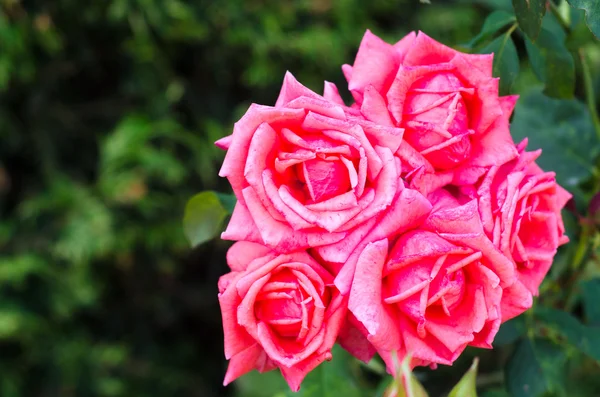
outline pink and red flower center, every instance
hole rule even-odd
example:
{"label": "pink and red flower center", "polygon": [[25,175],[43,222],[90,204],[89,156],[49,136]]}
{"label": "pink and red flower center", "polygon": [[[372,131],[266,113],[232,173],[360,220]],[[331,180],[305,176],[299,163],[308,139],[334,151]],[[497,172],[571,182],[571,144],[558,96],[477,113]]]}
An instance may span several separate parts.
{"label": "pink and red flower center", "polygon": [[349,174],[347,166],[338,158],[334,157],[325,157],[306,161],[296,167],[296,173],[299,179],[304,185],[305,193],[310,197],[310,201],[315,202],[320,202],[340,195],[349,191],[351,187]]}
{"label": "pink and red flower center", "polygon": [[477,264],[482,256],[481,251],[469,254],[445,254],[436,258],[428,257],[414,263],[404,265],[393,271],[384,278],[384,302],[395,306],[417,324],[417,332],[421,338],[426,336],[425,325],[427,321],[444,322],[462,302],[465,292],[469,270],[468,265]]}
{"label": "pink and red flower center", "polygon": [[453,168],[459,165],[469,157],[471,149],[470,136],[473,132],[469,127],[468,96],[474,95],[474,89],[465,87],[456,75],[450,72],[429,74],[417,80],[411,87],[406,96],[402,125],[405,129],[404,137],[408,143],[423,154],[437,170],[445,170]]}
{"label": "pink and red flower center", "polygon": [[307,335],[312,326],[316,308],[328,303],[328,291],[325,290],[323,296],[318,291],[319,286],[315,286],[309,278],[295,270],[282,266],[278,272],[274,272],[257,296],[254,308],[255,315],[258,320],[268,325],[275,335],[281,338],[302,341]]}
{"label": "pink and red flower center", "polygon": [[366,166],[366,159],[363,150],[357,145],[353,145],[356,140],[350,139],[346,142],[337,140],[336,137],[345,135],[336,131],[324,131],[320,134],[308,134],[303,131],[297,132],[283,127],[280,134],[281,145],[275,159],[275,169],[278,173],[280,184],[286,184],[292,195],[299,201],[306,204],[319,203],[352,191],[359,197],[363,193],[366,180],[366,167],[360,167],[361,158]]}

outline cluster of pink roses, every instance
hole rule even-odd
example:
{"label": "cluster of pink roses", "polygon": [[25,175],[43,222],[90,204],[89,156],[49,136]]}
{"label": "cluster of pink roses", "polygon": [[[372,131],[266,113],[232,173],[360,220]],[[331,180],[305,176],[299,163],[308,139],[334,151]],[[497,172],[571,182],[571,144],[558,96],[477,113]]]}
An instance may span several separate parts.
{"label": "cluster of pink roses", "polygon": [[529,309],[559,245],[567,241],[560,211],[571,195],[555,183],[554,173],[541,170],[534,161],[541,151],[525,152],[526,141],[516,145],[509,134],[509,119],[517,98],[512,96],[499,97],[498,79],[492,77],[492,55],[463,54],[441,44],[422,33],[411,33],[392,46],[366,31],[353,66],[342,67],[355,103],[346,107],[334,85],[326,81],[323,96],[313,92],[287,74],[275,107],[252,105],[233,130],[233,134],[216,143],[227,152],[220,174],[229,180],[238,201],[223,238],[236,241],[226,256],[231,271],[219,280],[219,297],[223,318],[226,358],[230,360],[225,385],[250,370],[267,371],[278,367],[293,390],[298,390],[304,375],[329,358],[335,342],[365,362],[378,352],[391,372],[395,370],[392,355],[412,354],[412,365],[451,364],[468,345],[489,348],[501,323]]}

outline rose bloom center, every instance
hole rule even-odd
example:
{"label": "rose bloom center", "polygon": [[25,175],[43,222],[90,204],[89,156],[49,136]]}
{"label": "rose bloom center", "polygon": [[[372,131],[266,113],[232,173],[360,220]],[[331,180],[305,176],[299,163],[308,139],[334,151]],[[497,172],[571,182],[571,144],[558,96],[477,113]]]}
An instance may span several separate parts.
{"label": "rose bloom center", "polygon": [[279,173],[280,184],[285,184],[296,199],[306,204],[319,203],[352,191],[359,183],[359,178],[363,181],[362,185],[364,188],[365,177],[357,171],[361,156],[361,149],[329,137],[324,134],[297,132],[284,128],[280,132],[280,140],[281,144],[276,155],[275,168]]}
{"label": "rose bloom center", "polygon": [[478,252],[470,254],[453,254],[443,255],[437,259],[431,258],[426,258],[416,263],[405,265],[387,275],[384,279],[384,303],[393,304],[402,312],[417,323],[417,330],[421,338],[425,336],[425,323],[429,321],[444,322],[446,318],[452,315],[454,310],[463,303],[469,276],[468,265],[477,263],[482,254]]}
{"label": "rose bloom center", "polygon": [[405,140],[424,155],[436,169],[443,170],[455,167],[467,159],[470,155],[471,145],[469,135],[473,132],[469,128],[469,117],[466,98],[474,93],[473,89],[465,88],[460,79],[452,73],[446,72],[427,75],[417,80],[411,87],[405,101],[402,125],[405,129]]}
{"label": "rose bloom center", "polygon": [[321,300],[321,296],[315,296],[316,290],[312,284],[306,285],[307,280],[299,280],[292,269],[282,268],[284,269],[272,275],[269,281],[264,286],[257,297],[254,308],[255,315],[258,320],[268,325],[279,337],[291,339],[301,339],[307,334],[315,308],[315,298]]}

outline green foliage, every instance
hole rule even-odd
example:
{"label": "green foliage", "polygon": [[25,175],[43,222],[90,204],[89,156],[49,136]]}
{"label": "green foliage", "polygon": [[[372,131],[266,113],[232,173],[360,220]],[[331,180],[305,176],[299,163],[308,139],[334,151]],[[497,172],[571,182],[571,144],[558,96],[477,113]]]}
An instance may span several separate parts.
{"label": "green foliage", "polygon": [[221,203],[219,197],[213,191],[206,191],[197,194],[189,200],[186,206],[183,221],[183,227],[187,237],[193,247],[208,241],[216,236],[221,229],[224,221],[228,213]]}
{"label": "green foliage", "polygon": [[584,325],[576,318],[566,312],[547,307],[543,307],[535,309],[535,316],[541,320],[541,324],[550,337],[555,337],[572,346],[578,349],[583,353],[594,359],[600,363],[600,328]]}
{"label": "green foliage", "polygon": [[596,278],[596,279],[589,280],[582,282],[581,288],[582,290],[582,296],[583,306],[585,313],[585,317],[588,324],[596,326],[600,326],[600,305],[598,305],[598,297],[600,297],[600,279]]}
{"label": "green foliage", "polygon": [[493,75],[500,78],[500,90],[502,94],[509,94],[512,90],[512,86],[519,73],[519,60],[516,48],[511,38],[512,29],[493,40],[479,51],[481,53],[494,53]]}
{"label": "green foliage", "polygon": [[510,397],[510,396],[505,390],[501,389],[496,389],[494,390],[490,390],[485,392],[480,396],[483,397]]}
{"label": "green foliage", "polygon": [[514,342],[526,334],[527,327],[524,320],[524,315],[522,315],[503,323],[500,328],[495,338],[493,343],[494,347],[500,347]]}
{"label": "green foliage", "polygon": [[475,359],[473,363],[467,372],[449,393],[448,397],[477,397],[476,387],[476,383],[478,364],[478,359]]}
{"label": "green foliage", "polygon": [[357,361],[337,344],[332,351],[333,358],[330,362],[325,362],[309,373],[303,382],[299,392],[295,393],[290,391],[278,370],[260,374],[254,371],[244,376],[237,382],[239,395],[246,397],[283,397],[287,396],[310,397],[333,397],[341,395],[351,397],[359,397],[368,395],[368,391],[363,386],[357,382],[356,376],[359,370]]}
{"label": "green foliage", "polygon": [[600,149],[600,144],[597,140],[588,110],[584,104],[575,100],[560,100],[547,97],[537,88],[522,96],[518,102],[511,127],[511,132],[516,142],[528,137],[530,148],[541,148],[543,152],[537,163],[544,169],[553,169],[556,173],[557,181],[567,189],[572,189],[591,177],[595,168],[595,161]]}
{"label": "green foliage", "polygon": [[497,10],[490,14],[485,20],[480,32],[467,44],[468,47],[473,48],[484,42],[484,40],[488,39],[492,37],[499,31],[509,25],[513,24],[516,20],[515,15],[511,13],[501,10]]}
{"label": "green foliage", "polygon": [[356,382],[352,367],[356,362],[351,355],[340,347],[336,345],[332,351],[333,359],[324,363],[307,375],[298,393],[294,393],[288,390],[284,394],[289,397],[297,396],[300,397],[335,397],[340,395],[350,397],[359,397],[364,396],[367,392]]}
{"label": "green foliage", "polygon": [[560,347],[548,341],[541,339],[532,340],[527,338],[521,341],[517,346],[513,355],[507,363],[506,370],[507,384],[507,388],[512,397],[537,397],[545,395],[549,392],[564,396],[564,368],[566,360],[566,354]]}
{"label": "green foliage", "polygon": [[512,0],[513,5],[516,17],[520,27],[532,41],[536,40],[540,31],[543,17],[546,11],[546,0]]}
{"label": "green foliage", "polygon": [[253,371],[236,380],[237,395],[247,397],[284,397],[289,389],[286,382],[278,371],[271,371],[264,373],[260,373],[256,371]]}
{"label": "green foliage", "polygon": [[534,44],[528,39],[525,40],[527,50],[533,69],[540,81],[545,83],[544,94],[550,97],[559,98],[570,98],[573,96],[575,83],[575,69],[573,57],[567,49],[564,43],[564,33],[560,36],[553,33],[552,31],[542,28],[537,40]]}
{"label": "green foliage", "polygon": [[596,37],[600,38],[600,3],[594,0],[567,0],[571,6],[580,9],[585,10],[586,16],[586,22],[590,29]]}

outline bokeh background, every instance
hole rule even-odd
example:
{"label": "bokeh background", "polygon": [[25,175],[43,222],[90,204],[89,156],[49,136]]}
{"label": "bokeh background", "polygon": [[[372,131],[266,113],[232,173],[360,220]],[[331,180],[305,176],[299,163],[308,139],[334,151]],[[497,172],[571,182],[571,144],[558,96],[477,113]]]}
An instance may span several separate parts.
{"label": "bokeh background", "polygon": [[[416,0],[223,0],[0,0],[0,397],[43,396],[153,396],[160,397],[265,396],[273,377],[253,378],[228,389],[221,386],[226,364],[222,351],[222,333],[217,296],[217,280],[226,270],[224,255],[229,243],[216,240],[191,250],[180,227],[185,203],[194,193],[207,189],[228,192],[228,184],[216,176],[223,154],[212,145],[215,140],[226,135],[251,102],[273,105],[286,69],[307,86],[320,92],[324,80],[336,82],[347,97],[340,65],[351,61],[367,27],[392,43],[411,30],[421,30],[450,46],[467,42],[478,33],[485,17],[494,9],[511,9],[511,0],[432,0],[429,5]],[[524,64],[514,92],[531,83],[532,74]]]}

